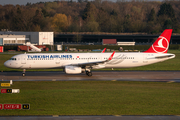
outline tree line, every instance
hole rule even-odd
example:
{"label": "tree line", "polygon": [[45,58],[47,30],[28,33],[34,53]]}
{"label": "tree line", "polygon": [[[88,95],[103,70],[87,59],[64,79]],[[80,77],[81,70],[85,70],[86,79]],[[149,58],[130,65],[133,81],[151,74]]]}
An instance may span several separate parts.
{"label": "tree line", "polygon": [[25,5],[0,5],[0,29],[7,29],[11,31],[43,31],[66,32],[97,32],[120,33],[128,33],[137,32],[150,33],[152,34],[161,32],[165,29],[173,29],[173,32],[180,33],[180,1],[165,1],[161,2],[153,1],[146,1],[134,0],[130,1],[118,0],[115,2],[97,0],[89,2],[86,0],[78,0],[78,2],[74,2],[71,0],[69,1],[40,2],[34,4],[28,3]]}

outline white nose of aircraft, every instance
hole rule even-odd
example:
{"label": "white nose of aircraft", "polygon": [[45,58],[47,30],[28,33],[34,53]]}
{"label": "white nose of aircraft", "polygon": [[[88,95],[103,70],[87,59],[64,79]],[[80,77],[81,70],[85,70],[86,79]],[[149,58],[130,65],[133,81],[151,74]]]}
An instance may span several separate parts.
{"label": "white nose of aircraft", "polygon": [[9,67],[11,67],[11,64],[9,60],[5,62],[4,65],[4,66]]}

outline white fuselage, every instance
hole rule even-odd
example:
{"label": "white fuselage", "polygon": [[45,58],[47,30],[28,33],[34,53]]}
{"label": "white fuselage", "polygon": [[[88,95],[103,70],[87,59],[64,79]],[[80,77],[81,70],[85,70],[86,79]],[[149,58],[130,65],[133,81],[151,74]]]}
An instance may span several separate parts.
{"label": "white fuselage", "polygon": [[[72,65],[73,64],[86,63],[103,61],[107,60],[112,53],[33,53],[29,54],[21,54],[13,56],[12,58],[4,63],[4,65],[11,68],[28,69],[36,69],[55,68],[63,68],[66,66]],[[176,56],[174,54],[164,53],[161,54],[157,53],[142,53],[138,52],[136,53],[132,52],[132,53],[121,52],[117,52],[110,61],[100,64],[92,66],[93,69],[106,68],[125,68],[142,66],[146,65],[163,61],[169,59],[173,58]]]}

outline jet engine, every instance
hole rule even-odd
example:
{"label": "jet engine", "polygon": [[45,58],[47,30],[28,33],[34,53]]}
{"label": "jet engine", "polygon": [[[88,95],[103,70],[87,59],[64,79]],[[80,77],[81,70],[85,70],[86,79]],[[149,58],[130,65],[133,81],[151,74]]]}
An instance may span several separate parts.
{"label": "jet engine", "polygon": [[68,74],[80,74],[82,72],[82,68],[81,67],[73,66],[65,66],[65,73]]}

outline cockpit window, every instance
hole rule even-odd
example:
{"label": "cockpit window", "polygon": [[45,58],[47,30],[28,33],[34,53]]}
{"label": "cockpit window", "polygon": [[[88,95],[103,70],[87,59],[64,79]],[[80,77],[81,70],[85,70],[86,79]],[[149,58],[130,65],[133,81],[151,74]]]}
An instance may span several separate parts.
{"label": "cockpit window", "polygon": [[16,60],[16,58],[10,58],[10,60]]}

